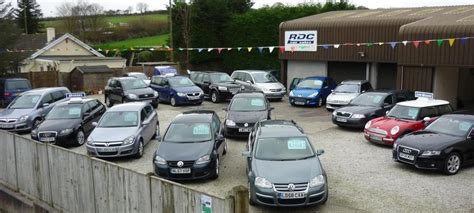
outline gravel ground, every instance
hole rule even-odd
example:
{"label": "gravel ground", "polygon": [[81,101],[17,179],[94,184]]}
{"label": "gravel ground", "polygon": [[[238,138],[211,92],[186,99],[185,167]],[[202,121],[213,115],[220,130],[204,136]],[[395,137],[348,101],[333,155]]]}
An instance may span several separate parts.
{"label": "gravel ground", "polygon": [[[281,209],[262,207],[252,207],[250,212],[312,212],[316,211],[327,212],[343,212],[366,211],[376,212],[397,211],[409,212],[430,211],[440,212],[451,211],[474,212],[474,166],[467,167],[454,176],[446,176],[438,172],[419,170],[406,165],[393,162],[391,158],[391,147],[383,147],[366,142],[361,131],[342,129],[332,124],[330,120],[330,113],[323,108],[291,107],[285,99],[281,102],[271,102],[276,109],[273,114],[275,119],[293,119],[302,127],[309,136],[316,149],[325,149],[325,154],[320,157],[328,176],[330,196],[327,205],[292,209]],[[183,182],[187,185],[198,190],[223,197],[234,187],[240,185],[246,185],[245,162],[241,154],[245,147],[246,140],[240,140],[228,139],[228,145],[229,153],[222,159],[220,176],[217,180],[211,181]],[[160,104],[158,111],[162,134],[174,117],[182,112],[194,109],[204,109],[215,110],[223,121],[225,113],[222,109],[228,103],[214,104],[207,102],[200,106],[172,107],[165,104]],[[153,172],[152,161],[154,152],[159,145],[158,141],[152,141],[145,147],[145,155],[140,159],[111,159],[109,160],[125,167],[145,173]],[[86,153],[85,146],[72,148],[77,153]],[[103,96],[97,96],[100,100]]]}

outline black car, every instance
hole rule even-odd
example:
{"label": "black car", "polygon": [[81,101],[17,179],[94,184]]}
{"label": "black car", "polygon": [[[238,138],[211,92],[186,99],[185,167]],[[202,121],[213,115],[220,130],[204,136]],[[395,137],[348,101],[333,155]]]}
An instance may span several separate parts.
{"label": "black car", "polygon": [[254,126],[255,123],[262,120],[271,120],[271,112],[274,108],[270,106],[270,105],[264,94],[261,92],[242,92],[234,96],[227,108],[223,108],[228,112],[225,117],[225,121],[224,130],[226,137],[236,137],[247,136]]}
{"label": "black car", "polygon": [[352,100],[349,105],[335,110],[333,112],[332,119],[333,123],[337,125],[342,127],[363,128],[367,122],[373,119],[378,117],[385,116],[386,112],[390,110],[396,103],[415,99],[413,92],[406,91],[402,90],[388,90],[384,91],[377,91],[364,93],[357,97]]}
{"label": "black car", "polygon": [[452,114],[442,116],[423,130],[411,133],[397,140],[393,147],[393,157],[395,161],[407,164],[413,165],[418,168],[425,169],[439,170],[448,175],[453,175],[457,173],[462,166],[474,163],[474,115]]}
{"label": "black car", "polygon": [[96,99],[89,99],[73,98],[68,101],[55,105],[53,109],[48,114],[43,122],[35,129],[31,131],[31,138],[41,142],[61,144],[62,145],[71,144],[80,146],[84,144],[85,140],[95,127],[91,124],[98,121],[106,111],[106,107],[101,102]]}
{"label": "black car", "polygon": [[247,158],[247,170],[249,190],[249,201],[251,205],[257,204],[271,206],[301,206],[326,203],[328,196],[328,185],[326,173],[322,166],[318,156],[324,153],[324,150],[315,151],[308,137],[304,134],[303,130],[292,121],[274,120],[268,120],[257,123],[254,130],[250,133],[249,140],[248,150],[242,154]]}
{"label": "black car", "polygon": [[217,115],[214,111],[190,111],[177,116],[171,123],[163,137],[160,145],[155,154],[153,162],[155,174],[161,177],[174,180],[185,180],[215,178],[219,177],[219,170],[220,160],[227,152],[227,144],[223,135],[221,123]]}
{"label": "black car", "polygon": [[110,79],[109,79],[104,90],[105,102],[108,107],[112,107],[113,105],[118,103],[135,102],[149,102],[155,108],[157,108],[159,103],[159,94],[148,86],[143,80],[132,77],[115,77]]}
{"label": "black car", "polygon": [[217,103],[226,100],[230,99],[237,93],[241,90],[242,85],[239,84],[226,73],[220,72],[192,72],[190,75],[191,80],[204,91],[205,96],[207,96],[213,103]]}

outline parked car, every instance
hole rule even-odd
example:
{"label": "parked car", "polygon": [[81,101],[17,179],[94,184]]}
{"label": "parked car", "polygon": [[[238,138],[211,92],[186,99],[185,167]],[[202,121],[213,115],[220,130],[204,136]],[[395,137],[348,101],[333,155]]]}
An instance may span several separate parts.
{"label": "parked car", "polygon": [[262,91],[268,99],[276,100],[280,100],[284,97],[286,93],[286,89],[274,76],[269,73],[265,71],[253,70],[237,70],[232,73],[231,77],[237,81],[238,83],[243,85],[246,90],[253,90]]}
{"label": "parked car", "polygon": [[30,82],[26,79],[20,78],[1,78],[0,81],[0,104],[1,108],[6,106],[18,96],[22,93],[32,89]]}
{"label": "parked car", "polygon": [[393,147],[393,157],[395,161],[406,164],[413,165],[418,168],[423,169],[430,169],[443,171],[446,175],[453,175],[457,173],[462,166],[468,165],[474,163],[474,115],[452,115],[444,115],[432,123],[424,130],[412,133],[407,135],[396,142]]}
{"label": "parked car", "polygon": [[341,107],[345,106],[349,104],[351,100],[363,93],[368,92],[373,90],[371,85],[369,81],[363,80],[347,80],[349,81],[344,81],[339,85],[336,88],[327,98],[326,107],[329,110],[334,110]]}
{"label": "parked car", "polygon": [[88,135],[94,130],[93,122],[97,122],[106,111],[106,106],[96,99],[71,98],[70,100],[56,104],[48,114],[43,122],[31,131],[31,138],[41,142],[52,143],[64,145],[68,144],[72,144],[80,146],[84,144]]}
{"label": "parked car", "polygon": [[70,93],[69,89],[62,87],[57,87],[55,88],[42,88],[30,90],[21,94],[10,103],[5,109],[0,112],[0,129],[16,132],[29,132],[41,123],[44,118],[53,107],[58,103],[64,101],[67,93]]}
{"label": "parked car", "polygon": [[304,134],[303,130],[292,121],[272,120],[268,120],[257,123],[254,130],[250,132],[248,150],[242,154],[247,158],[247,168],[249,191],[249,201],[252,206],[256,204],[270,206],[302,206],[325,203],[328,198],[328,185],[326,173],[322,166],[318,156],[324,153],[324,150],[315,151],[308,137]]}
{"label": "parked car", "polygon": [[397,103],[401,102],[415,99],[413,92],[406,91],[400,90],[380,90],[382,91],[368,92],[360,95],[352,100],[348,106],[337,109],[332,113],[332,122],[337,125],[343,127],[364,128],[366,123],[370,120],[380,117],[385,116],[387,111],[393,108]]}
{"label": "parked car", "polygon": [[234,96],[227,108],[223,109],[228,112],[225,117],[225,121],[224,130],[225,136],[230,137],[236,137],[247,136],[257,122],[263,120],[271,120],[271,112],[274,108],[270,106],[270,105],[265,96],[262,92],[242,92],[244,93],[239,93]]}
{"label": "parked car", "polygon": [[104,96],[105,102],[108,107],[112,107],[114,104],[132,102],[145,102],[150,103],[155,108],[157,108],[159,103],[159,94],[155,91],[148,87],[148,86],[143,80],[132,77],[115,77],[108,80],[107,84],[104,91]]}
{"label": "parked car", "polygon": [[219,167],[221,158],[227,153],[227,144],[223,135],[221,123],[217,114],[213,111],[189,111],[177,116],[170,124],[154,157],[154,170],[156,175],[169,179],[176,180],[183,180],[215,178],[219,177]]}
{"label": "parked car", "polygon": [[316,106],[320,107],[325,103],[328,96],[335,88],[337,84],[331,78],[327,77],[317,76],[308,77],[303,80],[290,92],[289,97],[289,103],[294,106],[295,105],[299,105]]}
{"label": "parked car", "polygon": [[151,88],[159,93],[159,101],[164,102],[170,103],[172,106],[176,106],[184,104],[194,104],[201,105],[204,99],[204,94],[202,89],[195,85],[188,77],[170,75],[172,76],[153,76],[152,81],[150,85]]}
{"label": "parked car", "polygon": [[281,83],[282,83],[281,75],[281,71],[279,70],[265,70],[268,72],[273,76]]}
{"label": "parked car", "polygon": [[97,123],[92,123],[95,128],[89,136],[86,145],[88,154],[102,158],[111,157],[134,156],[138,158],[144,155],[144,146],[159,134],[159,126],[158,115],[149,103],[141,102],[134,102],[114,106],[108,110]]}
{"label": "parked car", "polygon": [[388,112],[386,116],[373,119],[366,123],[364,131],[365,138],[369,141],[375,143],[387,145],[392,145],[400,137],[409,133],[424,129],[427,125],[442,115],[453,111],[448,101],[440,100],[416,99],[418,100],[407,101],[398,103]]}
{"label": "parked car", "polygon": [[124,77],[132,77],[143,80],[147,85],[150,85],[151,81],[149,77],[146,76],[146,74],[139,72],[128,72],[130,73],[126,73],[125,72]]}
{"label": "parked car", "polygon": [[220,72],[192,72],[190,75],[191,80],[198,86],[203,90],[205,96],[210,98],[213,103],[217,103],[226,100],[231,99],[235,94],[241,90],[242,85],[239,84],[226,73]]}

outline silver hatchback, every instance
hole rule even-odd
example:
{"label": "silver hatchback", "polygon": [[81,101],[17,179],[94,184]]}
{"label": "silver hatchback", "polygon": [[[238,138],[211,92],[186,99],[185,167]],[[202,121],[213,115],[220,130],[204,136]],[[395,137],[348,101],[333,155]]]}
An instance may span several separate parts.
{"label": "silver hatchback", "polygon": [[94,123],[95,128],[89,136],[86,145],[88,154],[94,156],[104,158],[111,157],[134,156],[138,158],[142,156],[144,152],[144,146],[159,134],[159,123],[157,114],[149,103],[139,102],[132,102],[134,103],[129,103],[117,105],[109,109],[101,118],[98,123]]}

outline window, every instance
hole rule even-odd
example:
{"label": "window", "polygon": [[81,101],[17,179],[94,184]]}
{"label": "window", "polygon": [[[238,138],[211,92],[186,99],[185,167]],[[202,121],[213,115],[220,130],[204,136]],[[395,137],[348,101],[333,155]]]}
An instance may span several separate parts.
{"label": "window", "polygon": [[152,114],[153,110],[151,106],[147,105],[144,109],[145,109],[145,111],[147,118]]}
{"label": "window", "polygon": [[234,72],[231,77],[237,80],[239,80],[243,81],[243,73],[238,72]]}
{"label": "window", "polygon": [[98,105],[97,101],[93,100],[95,101],[91,101],[87,102],[87,106],[88,104],[91,112],[92,111],[98,108],[99,105]]}
{"label": "window", "polygon": [[246,73],[244,73],[244,80],[242,80],[247,82],[248,81],[253,82],[253,80],[250,74]]}
{"label": "window", "polygon": [[220,130],[220,122],[218,118],[216,117],[218,116],[213,116],[212,127],[213,128],[215,132],[219,132]]}
{"label": "window", "polygon": [[110,88],[111,87],[114,88],[115,86],[115,82],[117,81],[113,80],[109,80],[108,84]]}
{"label": "window", "polygon": [[420,112],[419,119],[424,119],[426,117],[434,117],[438,116],[437,112],[435,108],[436,107],[425,107],[427,108],[422,108]]}
{"label": "window", "polygon": [[407,98],[404,93],[397,93],[396,96],[396,101],[398,102],[402,102],[407,100]]}
{"label": "window", "polygon": [[66,96],[63,91],[57,91],[52,93],[53,101],[58,101],[62,99],[66,98]]}
{"label": "window", "polygon": [[89,104],[91,102],[88,103],[83,105],[83,110],[82,108],[83,112],[84,113],[91,113],[92,109],[93,110]]}
{"label": "window", "polygon": [[439,115],[442,115],[447,113],[452,112],[452,107],[451,109],[450,105],[440,105],[442,106],[437,106],[437,108]]}
{"label": "window", "polygon": [[384,104],[387,105],[392,105],[393,103],[393,95],[390,95],[386,97],[384,101]]}
{"label": "window", "polygon": [[43,105],[45,103],[46,103],[50,104],[54,102],[54,100],[51,95],[52,94],[48,93],[46,94],[45,94],[42,100]]}
{"label": "window", "polygon": [[200,75],[199,73],[195,79],[196,82],[201,82],[202,83],[203,82],[203,78],[204,74],[200,73]]}
{"label": "window", "polygon": [[202,81],[204,83],[205,82],[210,83],[210,78],[209,74],[204,74]]}
{"label": "window", "polygon": [[362,86],[361,91],[368,92],[366,91],[371,91],[372,89],[371,85],[368,83],[364,83]]}
{"label": "window", "polygon": [[143,108],[140,113],[141,121],[142,122],[146,120],[147,118],[147,114],[144,108]]}
{"label": "window", "polygon": [[157,85],[161,85],[162,83],[163,78],[159,77],[155,77],[152,79],[152,83]]}

